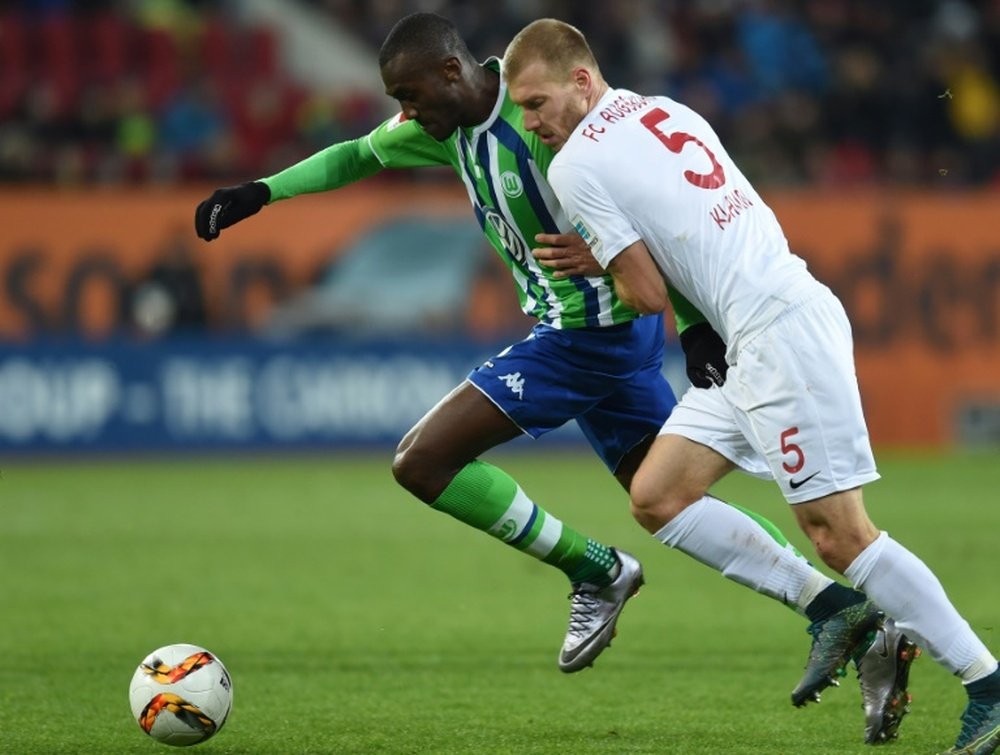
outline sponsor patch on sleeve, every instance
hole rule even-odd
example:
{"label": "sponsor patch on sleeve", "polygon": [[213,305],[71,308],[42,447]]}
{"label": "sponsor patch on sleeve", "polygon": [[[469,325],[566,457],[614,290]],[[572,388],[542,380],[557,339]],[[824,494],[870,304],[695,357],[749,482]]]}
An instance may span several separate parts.
{"label": "sponsor patch on sleeve", "polygon": [[575,215],[571,221],[574,228],[587,244],[595,255],[601,250],[602,246],[601,240],[585,222],[580,215]]}

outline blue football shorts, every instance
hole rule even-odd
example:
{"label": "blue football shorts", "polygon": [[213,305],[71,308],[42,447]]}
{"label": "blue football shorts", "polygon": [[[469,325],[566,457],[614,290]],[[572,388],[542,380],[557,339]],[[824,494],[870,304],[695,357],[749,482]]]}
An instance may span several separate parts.
{"label": "blue football shorts", "polygon": [[625,455],[645,438],[657,434],[676,402],[673,391],[661,373],[664,348],[663,320],[660,315],[648,315],[620,325],[598,328],[558,329],[538,323],[527,338],[510,346],[471,372],[467,378],[510,418],[526,435],[536,438],[574,419],[607,467],[614,472]]}

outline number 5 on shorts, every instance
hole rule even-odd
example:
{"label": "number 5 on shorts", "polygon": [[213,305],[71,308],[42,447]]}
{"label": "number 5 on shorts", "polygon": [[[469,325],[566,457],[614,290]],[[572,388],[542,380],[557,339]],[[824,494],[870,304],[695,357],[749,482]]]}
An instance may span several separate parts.
{"label": "number 5 on shorts", "polygon": [[783,462],[783,468],[790,474],[795,474],[803,468],[805,462],[804,453],[799,445],[789,441],[790,437],[797,434],[800,430],[796,427],[792,427],[783,431],[780,436],[782,454],[794,456],[794,463]]}

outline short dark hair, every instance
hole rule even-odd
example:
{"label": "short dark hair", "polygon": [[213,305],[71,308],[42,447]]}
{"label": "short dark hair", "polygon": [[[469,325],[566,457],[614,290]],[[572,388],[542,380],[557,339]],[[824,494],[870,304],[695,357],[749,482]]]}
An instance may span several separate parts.
{"label": "short dark hair", "polygon": [[465,60],[472,58],[467,46],[453,23],[444,17],[431,13],[420,12],[405,16],[394,25],[381,46],[378,59],[380,69],[403,52],[411,55],[419,62],[438,60],[452,56]]}

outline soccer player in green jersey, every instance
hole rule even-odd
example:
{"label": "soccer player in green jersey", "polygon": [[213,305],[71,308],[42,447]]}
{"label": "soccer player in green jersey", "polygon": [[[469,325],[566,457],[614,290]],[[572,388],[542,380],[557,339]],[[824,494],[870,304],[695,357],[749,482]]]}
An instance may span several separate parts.
{"label": "soccer player in green jersey", "polygon": [[[641,565],[628,554],[579,533],[536,504],[504,470],[478,459],[485,451],[527,433],[535,438],[574,419],[606,466],[625,489],[676,401],[661,373],[664,339],[662,317],[642,317],[624,305],[578,235],[564,233],[571,228],[544,177],[554,152],[524,126],[520,112],[509,99],[497,59],[477,63],[449,20],[419,12],[397,22],[382,46],[379,59],[387,94],[400,102],[402,112],[360,139],[333,145],[271,177],[217,190],[196,208],[196,233],[206,241],[272,202],[303,194],[336,189],[388,168],[450,165],[465,185],[477,219],[489,241],[511,271],[523,310],[539,320],[529,336],[484,363],[426,414],[401,440],[392,466],[397,481],[421,501],[564,571],[573,585],[569,628],[558,660],[561,670],[571,673],[589,665],[610,642],[621,609],[643,582]],[[818,573],[766,519],[705,495],[688,530],[667,543],[741,583],[793,607],[817,623],[848,607],[866,605],[864,596]],[[690,423],[691,440],[711,446],[749,474],[767,475],[765,460],[741,455],[705,418],[723,409],[717,386],[725,379],[724,344],[691,306],[679,298],[672,300],[688,364],[699,421]],[[876,628],[874,609],[866,609],[867,628]]]}

